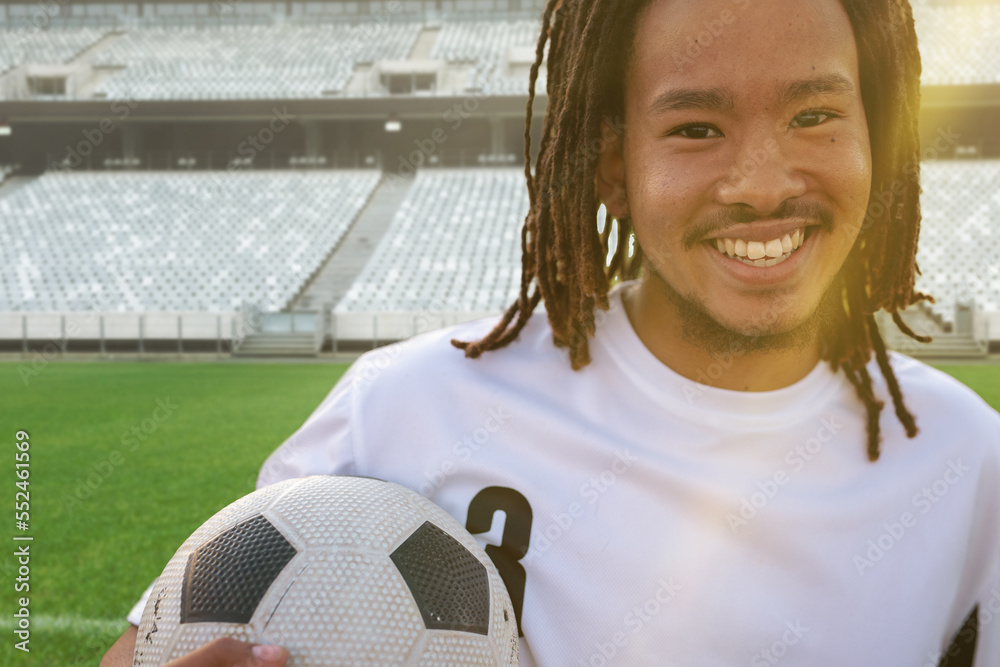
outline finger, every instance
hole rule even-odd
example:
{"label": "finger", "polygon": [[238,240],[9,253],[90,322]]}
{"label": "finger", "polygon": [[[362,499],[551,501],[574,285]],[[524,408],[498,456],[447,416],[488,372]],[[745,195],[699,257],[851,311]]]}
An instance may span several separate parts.
{"label": "finger", "polygon": [[226,637],[216,639],[188,654],[169,663],[163,667],[284,667],[288,657],[288,651],[281,647],[266,645],[254,645]]}
{"label": "finger", "polygon": [[251,648],[252,659],[247,667],[284,667],[289,656],[288,652],[285,648],[274,645],[256,645]]}

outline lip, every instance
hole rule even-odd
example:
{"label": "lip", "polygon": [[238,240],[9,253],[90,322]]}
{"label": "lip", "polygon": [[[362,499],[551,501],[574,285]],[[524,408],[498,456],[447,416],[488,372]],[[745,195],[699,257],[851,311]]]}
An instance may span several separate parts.
{"label": "lip", "polygon": [[762,267],[750,266],[719,252],[709,244],[701,244],[705,251],[714,256],[714,260],[731,280],[744,287],[772,287],[791,281],[799,275],[809,258],[816,242],[823,233],[821,230],[813,230],[798,249],[787,260],[773,267]]}
{"label": "lip", "polygon": [[703,238],[700,242],[705,242],[728,238],[733,239],[741,239],[748,242],[755,241],[765,243],[774,239],[781,239],[784,235],[793,233],[797,229],[819,226],[820,223],[813,219],[792,219],[777,221],[762,221],[730,227]]}

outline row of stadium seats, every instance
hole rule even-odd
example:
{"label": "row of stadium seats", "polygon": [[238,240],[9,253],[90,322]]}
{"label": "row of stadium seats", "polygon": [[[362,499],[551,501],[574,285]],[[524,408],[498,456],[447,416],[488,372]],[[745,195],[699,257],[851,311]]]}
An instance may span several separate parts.
{"label": "row of stadium seats", "polygon": [[[438,25],[416,21],[392,22],[246,25],[150,27],[124,27],[125,33],[95,54],[93,65],[122,68],[94,91],[111,98],[129,95],[141,99],[317,98],[332,94],[345,94],[356,64],[407,58],[423,28]],[[923,58],[923,84],[928,85],[1000,83],[1000,3],[933,5],[913,3]],[[538,36],[538,21],[509,19],[488,21],[462,20],[444,21],[430,57],[472,65],[465,89],[501,95],[526,92],[525,76],[507,71],[512,48],[534,47]],[[44,30],[11,29],[0,29],[0,74],[15,65],[65,63],[106,36],[111,28],[52,28]]]}
{"label": "row of stadium seats", "polygon": [[93,28],[79,28],[36,30],[26,30],[22,28],[15,30],[0,30],[0,75],[16,65],[33,64],[54,64],[68,62],[101,39],[108,30]]}
{"label": "row of stadium seats", "polygon": [[94,57],[94,65],[125,67],[124,71],[113,76],[96,91],[110,97],[129,95],[144,99],[226,99],[317,98],[334,92],[341,93],[350,81],[356,64],[407,57],[422,28],[420,23],[398,23],[379,26],[377,30],[345,24],[306,26],[287,25],[213,28],[143,28],[131,30]]}
{"label": "row of stadium seats", "polygon": [[520,228],[529,207],[523,172],[517,169],[443,170],[419,172],[414,184],[372,256],[343,299],[335,308],[336,312],[451,311],[500,311],[517,295],[520,284]]}
{"label": "row of stadium seats", "polygon": [[358,171],[203,172],[49,173],[0,200],[0,311],[79,311],[97,308],[106,311],[230,311],[251,302],[271,312],[286,306],[334,247],[369,198],[380,179],[379,171]]}
{"label": "row of stadium seats", "polygon": [[451,62],[468,62],[473,64],[466,87],[470,90],[481,90],[498,95],[515,94],[527,92],[527,79],[521,75],[511,76],[505,71],[510,48],[534,46],[538,39],[538,21],[524,20],[520,21],[498,22],[490,21],[445,23],[430,57]]}

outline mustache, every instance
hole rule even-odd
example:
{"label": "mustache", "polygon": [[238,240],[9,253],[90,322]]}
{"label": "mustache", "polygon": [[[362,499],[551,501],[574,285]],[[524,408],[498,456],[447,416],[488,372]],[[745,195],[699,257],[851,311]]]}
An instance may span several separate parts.
{"label": "mustache", "polygon": [[687,250],[691,249],[703,239],[716,234],[721,231],[740,224],[750,224],[763,220],[772,221],[776,220],[803,219],[814,221],[825,231],[831,232],[834,224],[834,214],[830,207],[818,202],[810,202],[791,200],[786,200],[775,210],[767,214],[761,214],[748,206],[742,206],[721,208],[697,220],[683,235],[683,242]]}

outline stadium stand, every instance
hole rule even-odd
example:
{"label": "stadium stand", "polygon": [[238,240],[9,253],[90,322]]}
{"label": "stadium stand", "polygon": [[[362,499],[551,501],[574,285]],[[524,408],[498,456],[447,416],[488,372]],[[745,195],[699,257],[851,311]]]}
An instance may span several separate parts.
{"label": "stadium stand", "polygon": [[55,64],[68,62],[101,39],[107,31],[103,29],[84,27],[86,28],[56,28],[45,30],[0,30],[0,75],[15,66],[26,64]]}
{"label": "stadium stand", "polygon": [[918,253],[918,261],[922,274],[917,281],[917,289],[932,294],[937,302],[930,306],[933,313],[946,322],[955,322],[956,304],[973,305],[977,311],[1000,313],[1000,225],[1000,161],[986,161],[940,161],[923,163],[921,181],[924,192],[922,199],[923,218]]}
{"label": "stadium stand", "polygon": [[[421,94],[484,98],[527,94],[527,67],[533,60],[539,22],[527,13],[474,13],[470,2],[460,14],[405,14],[375,23],[365,4],[314,3],[348,9],[343,15],[308,15],[310,3],[250,3],[228,16],[156,15],[128,4],[120,16],[80,17],[76,28],[55,21],[41,30],[14,30],[15,21],[0,22],[0,100],[45,101],[48,108],[85,107],[94,99],[187,100],[306,100],[370,96],[371,118],[312,119],[281,151],[269,148],[272,167],[288,164],[294,171],[196,172],[128,171],[165,165],[190,166],[169,156],[191,153],[190,146],[164,148],[159,137],[140,123],[122,125],[121,147],[109,142],[80,168],[113,168],[116,172],[35,175],[54,161],[29,166],[22,153],[1,152],[2,161],[27,165],[14,176],[0,165],[0,310],[34,317],[99,308],[108,312],[231,312],[248,305],[270,312],[328,313],[332,302],[343,340],[394,339],[416,329],[414,314],[440,313],[439,323],[501,311],[516,297],[520,274],[519,232],[528,206],[522,170],[505,168],[520,162],[520,127],[515,143],[511,111],[491,108],[513,100],[493,100],[461,132],[449,131],[447,149],[462,157],[442,164],[479,164],[478,169],[420,169],[410,189],[381,208],[372,205],[384,177],[376,171],[327,171],[326,165],[386,164],[413,148],[413,136],[424,142],[436,123],[423,111],[407,116],[406,103]],[[919,289],[939,299],[920,314],[950,326],[968,306],[987,317],[991,340],[1000,340],[1000,161],[925,161]],[[935,3],[913,0],[926,86],[1000,85],[1000,3]],[[960,128],[964,144],[940,156],[997,156],[987,112]],[[230,122],[215,111],[233,106],[209,103],[204,127],[168,110],[165,126],[192,146],[211,134],[209,123]],[[22,117],[13,119],[14,133],[0,149],[19,148],[42,134]],[[403,133],[371,132],[363,124],[384,117],[402,120]],[[351,262],[333,260],[355,235],[367,253]],[[66,77],[65,95],[42,91],[28,80]],[[331,100],[326,105],[334,117],[360,100]],[[339,276],[336,291],[317,278],[321,268]],[[233,150],[221,140],[204,148],[209,156]],[[340,148],[373,160],[336,161]],[[197,161],[198,168],[221,164],[210,157]],[[361,209],[378,224],[358,224]],[[412,75],[412,88],[389,83]],[[62,140],[44,150],[64,155]],[[27,64],[55,67],[10,69]],[[64,134],[77,139],[79,126]],[[59,119],[52,127],[71,128]]]}
{"label": "stadium stand", "polygon": [[538,38],[538,22],[530,20],[514,21],[476,21],[450,22],[443,25],[437,42],[430,57],[451,62],[473,63],[466,86],[467,91],[484,91],[495,95],[527,94],[527,78],[519,73],[513,76],[507,72],[511,49],[521,47],[534,47]]}
{"label": "stadium stand", "polygon": [[[385,23],[326,20],[316,23],[316,17],[256,15],[244,17],[252,23],[212,23],[199,16],[162,17],[115,24],[109,27],[52,28],[30,31],[0,30],[0,74],[16,65],[65,63],[112,31],[123,34],[93,55],[92,67],[118,70],[92,90],[97,97],[179,100],[194,99],[310,99],[328,96],[386,95],[379,85],[348,89],[357,66],[406,59],[424,28],[441,28],[430,54],[431,59],[469,66],[461,90],[448,92],[484,92],[495,96],[526,93],[526,66],[531,62],[538,33],[538,20],[519,18],[480,20],[400,18]],[[1000,82],[1000,3],[939,5],[913,4],[924,64],[924,85],[987,84]]]}
{"label": "stadium stand", "polygon": [[335,309],[337,313],[364,312],[426,312],[443,311],[500,312],[517,296],[520,283],[520,229],[528,209],[528,200],[523,171],[514,169],[442,170],[421,171],[369,261]]}
{"label": "stadium stand", "polygon": [[1000,83],[1000,3],[937,5],[930,5],[920,2],[912,2],[914,17],[920,43],[923,64],[922,85],[988,84]]}
{"label": "stadium stand", "polygon": [[342,236],[382,177],[376,170],[305,172],[130,172],[48,173],[0,200],[0,311],[30,312],[102,310],[108,312],[168,311],[231,311],[249,302],[265,311],[278,311],[290,301]]}
{"label": "stadium stand", "polygon": [[94,66],[125,68],[98,87],[96,92],[111,98],[130,95],[140,99],[295,99],[314,98],[343,93],[353,74],[355,65],[385,59],[401,59],[407,56],[422,27],[419,23],[401,22],[380,26],[375,30],[347,24],[304,26],[299,25],[145,28],[132,29],[94,58]]}

